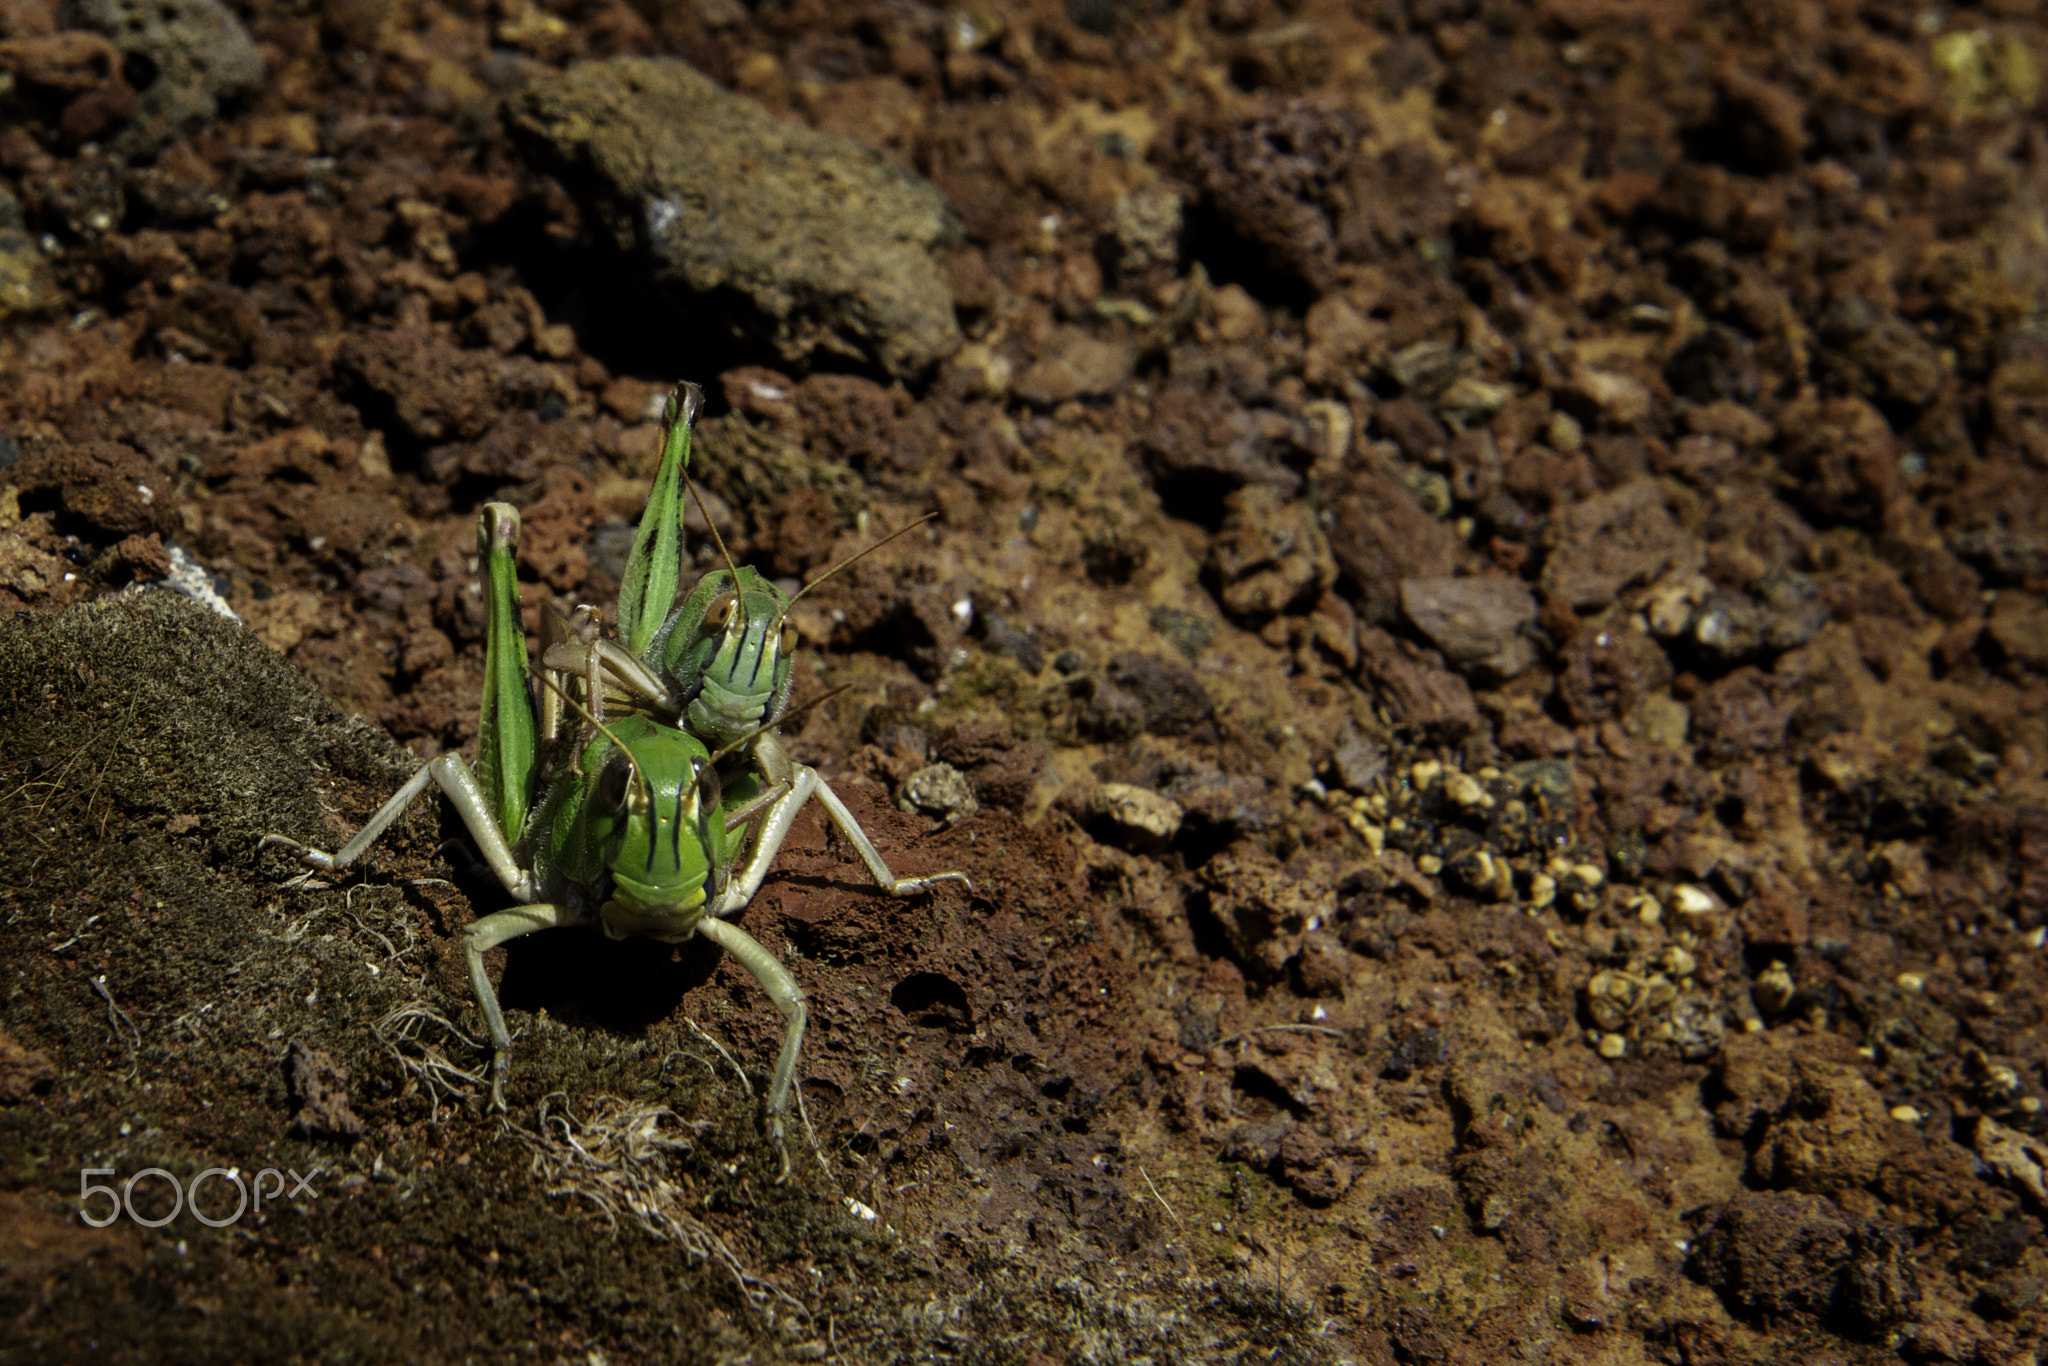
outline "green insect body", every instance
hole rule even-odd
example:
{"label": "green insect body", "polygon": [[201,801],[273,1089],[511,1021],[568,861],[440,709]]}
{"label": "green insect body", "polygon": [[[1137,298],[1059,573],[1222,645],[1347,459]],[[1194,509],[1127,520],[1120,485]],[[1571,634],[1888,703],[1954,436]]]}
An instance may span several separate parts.
{"label": "green insect body", "polygon": [[722,892],[727,873],[728,845],[716,774],[707,749],[691,735],[638,715],[616,719],[583,749],[576,769],[553,784],[534,818],[534,869],[544,889],[552,881],[594,888],[610,877],[611,895],[598,907],[602,927],[615,938],[634,933],[665,939],[686,939],[695,929],[709,898]]}
{"label": "green insect body", "polygon": [[[350,866],[432,783],[457,809],[483,857],[517,905],[474,921],[463,934],[470,978],[493,1045],[492,1103],[502,1109],[511,1041],[483,955],[511,939],[540,929],[593,924],[614,938],[637,934],[675,943],[704,934],[749,971],[785,1019],[784,1039],[767,1093],[767,1129],[778,1150],[807,1015],[804,993],[777,957],[729,921],[752,901],[805,802],[817,800],[886,894],[902,897],[966,876],[958,871],[898,879],[837,796],[811,767],[790,763],[772,729],[788,698],[790,651],[784,637],[787,600],[755,572],[741,566],[709,576],[679,609],[668,611],[682,577],[682,473],[700,393],[684,384],[669,399],[661,465],[628,561],[618,606],[618,641],[603,639],[596,610],[580,607],[572,620],[544,611],[538,716],[528,686],[529,659],[520,625],[515,560],[520,519],[509,504],[487,504],[479,517],[479,552],[490,602],[476,770],[451,752],[428,762],[333,855],[275,833],[262,841],[293,847],[307,868],[330,873]],[[740,756],[720,773],[720,751]]]}
{"label": "green insect body", "polygon": [[661,673],[684,708],[685,723],[691,733],[718,747],[735,744],[777,722],[788,704],[795,644],[794,631],[785,618],[789,600],[751,566],[709,573],[667,622],[652,646]]}

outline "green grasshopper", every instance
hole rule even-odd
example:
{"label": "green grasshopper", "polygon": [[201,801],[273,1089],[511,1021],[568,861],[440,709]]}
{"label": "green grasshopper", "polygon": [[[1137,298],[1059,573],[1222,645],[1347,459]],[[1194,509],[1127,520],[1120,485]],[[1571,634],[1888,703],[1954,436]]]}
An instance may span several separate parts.
{"label": "green grasshopper", "polygon": [[[698,650],[686,686],[672,686],[657,643],[684,657],[715,612],[725,584],[764,584],[751,570],[732,568],[709,577],[680,609],[665,614],[680,582],[683,473],[701,393],[686,383],[669,396],[656,482],[629,556],[618,605],[618,641],[601,639],[596,610],[583,606],[568,623],[550,609],[544,615],[539,718],[528,690],[529,659],[519,614],[515,563],[519,515],[506,503],[485,504],[477,532],[488,595],[484,686],[475,772],[451,752],[426,763],[333,855],[272,833],[262,843],[291,846],[309,869],[336,873],[351,864],[433,783],[460,814],[488,865],[518,905],[474,921],[463,934],[470,977],[493,1044],[492,1104],[501,1110],[512,1043],[482,955],[533,930],[594,923],[613,939],[637,934],[676,944],[702,933],[751,972],[785,1020],[785,1035],[766,1099],[769,1134],[781,1152],[784,1118],[807,1017],[805,995],[787,969],[751,936],[729,922],[757,893],[804,803],[816,798],[885,892],[898,898],[968,877],[960,871],[898,879],[840,799],[811,767],[790,762],[769,729],[787,701],[789,662],[779,593],[749,619],[772,627],[740,631],[740,648]],[[718,709],[719,688],[731,693],[763,667],[773,694],[747,717]],[[744,748],[753,766],[722,779],[718,760]],[[690,729],[706,692],[707,735]]]}
{"label": "green grasshopper", "polygon": [[[712,535],[726,567],[709,573],[657,628],[642,606],[673,594],[672,582],[636,575],[631,561],[621,590],[620,617],[624,647],[600,640],[587,613],[572,623],[557,619],[544,640],[544,663],[552,669],[586,679],[586,691],[612,707],[654,715],[714,746],[726,781],[748,791],[816,781],[814,773],[792,764],[774,728],[788,706],[796,635],[788,616],[796,601],[843,568],[921,525],[921,518],[825,572],[791,597],[750,567],[735,565],[713,526]],[[670,562],[662,537],[670,499],[681,516],[681,487],[693,492],[683,459],[659,469],[648,517],[663,509],[660,523],[643,520],[634,548],[648,544],[647,569]],[[857,828],[841,822],[872,869],[876,858]],[[831,810],[838,798],[825,788],[818,796]]]}

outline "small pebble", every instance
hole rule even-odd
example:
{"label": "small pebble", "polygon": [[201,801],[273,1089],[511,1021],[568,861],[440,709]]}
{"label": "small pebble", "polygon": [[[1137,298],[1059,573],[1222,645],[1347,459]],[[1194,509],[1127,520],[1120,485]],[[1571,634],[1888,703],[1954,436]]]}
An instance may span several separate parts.
{"label": "small pebble", "polygon": [[1894,1120],[1910,1124],[1918,1123],[1925,1117],[1921,1111],[1910,1105],[1900,1105],[1891,1108],[1889,1113]]}
{"label": "small pebble", "polygon": [[950,764],[938,763],[921,768],[908,776],[899,788],[897,804],[900,810],[913,814],[921,813],[944,819],[948,827],[978,811],[978,803],[966,778]]}
{"label": "small pebble", "polygon": [[1772,961],[1755,979],[1752,994],[1758,1006],[1767,1012],[1774,1012],[1786,1009],[1796,992],[1796,985],[1786,965],[1780,961]]}
{"label": "small pebble", "polygon": [[1445,777],[1443,784],[1446,797],[1457,806],[1468,808],[1487,804],[1488,795],[1481,784],[1469,775],[1454,772]]}
{"label": "small pebble", "polygon": [[1372,824],[1355,811],[1348,814],[1347,821],[1350,827],[1367,845],[1372,854],[1377,858],[1384,853],[1385,833],[1381,828]]}
{"label": "small pebble", "polygon": [[1609,1033],[1602,1037],[1598,1045],[1598,1052],[1604,1059],[1615,1060],[1625,1056],[1627,1049],[1627,1039],[1619,1034]]}
{"label": "small pebble", "polygon": [[1095,812],[1140,835],[1163,842],[1170,841],[1179,830],[1185,810],[1174,801],[1148,789],[1120,783],[1105,783],[1097,786],[1091,798],[1091,807]]}
{"label": "small pebble", "polygon": [[1717,904],[1711,894],[1699,887],[1688,884],[1681,884],[1672,888],[1671,899],[1673,907],[1680,913],[1687,916],[1697,916],[1709,914],[1717,909]]}

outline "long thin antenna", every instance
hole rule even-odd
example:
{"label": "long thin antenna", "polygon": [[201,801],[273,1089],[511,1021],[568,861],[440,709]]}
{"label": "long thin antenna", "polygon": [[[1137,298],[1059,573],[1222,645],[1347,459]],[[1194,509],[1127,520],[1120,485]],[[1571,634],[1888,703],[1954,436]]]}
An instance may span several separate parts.
{"label": "long thin antenna", "polygon": [[[775,728],[791,716],[800,716],[851,690],[854,685],[846,684],[828,691],[798,707],[794,713],[785,713],[774,721],[754,728],[710,754],[709,760],[697,770],[685,795],[694,793],[705,772],[715,772],[719,761],[761,735]],[[740,810],[727,815],[729,833],[735,822],[743,822],[762,806],[780,797],[771,790]]]}
{"label": "long thin antenna", "polygon": [[529,671],[542,683],[613,744],[626,759],[631,770],[645,792],[650,812],[653,808],[655,796],[651,782],[641,769],[631,751],[619,737],[582,704],[574,699],[543,670],[529,662]]}
{"label": "long thin antenna", "polygon": [[786,602],[778,615],[778,622],[787,619],[790,609],[804,596],[837,573],[937,517],[939,511],[933,511],[915,520],[893,533],[834,565],[804,586]]}
{"label": "long thin antenna", "polygon": [[729,552],[701,495],[684,468],[680,471],[685,487],[703,515],[719,552],[733,578],[735,592],[739,590],[738,568]]}
{"label": "long thin antenna", "polygon": [[700,766],[682,795],[687,799],[697,789],[705,772],[714,771],[718,762],[761,735],[778,727],[786,719],[792,716],[800,716],[850,690],[855,685],[847,684],[826,692],[799,707],[792,713],[786,713],[775,720],[750,730],[718,749],[709,753],[708,762]]}
{"label": "long thin antenna", "polygon": [[792,712],[785,712],[774,720],[749,731],[712,753],[711,758],[714,763],[761,735],[780,726],[784,720],[800,716],[850,690],[855,685],[847,684],[831,690],[803,704]]}

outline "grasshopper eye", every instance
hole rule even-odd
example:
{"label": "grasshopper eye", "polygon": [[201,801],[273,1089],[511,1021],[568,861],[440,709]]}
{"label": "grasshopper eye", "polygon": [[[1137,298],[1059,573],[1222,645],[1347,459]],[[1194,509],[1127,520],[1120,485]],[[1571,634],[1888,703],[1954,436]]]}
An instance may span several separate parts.
{"label": "grasshopper eye", "polygon": [[791,624],[785,623],[781,630],[779,640],[779,649],[782,656],[794,656],[799,643],[799,635],[795,627]]}
{"label": "grasshopper eye", "polygon": [[706,760],[698,759],[692,765],[697,801],[697,823],[696,836],[709,861],[710,890],[714,896],[722,894],[726,883],[728,870],[722,842],[723,831],[722,792],[716,768]]}
{"label": "grasshopper eye", "polygon": [[707,609],[703,621],[704,629],[710,632],[723,631],[730,620],[737,603],[737,594],[727,593],[713,600]]}
{"label": "grasshopper eye", "polygon": [[694,759],[692,763],[693,783],[695,787],[702,819],[707,821],[717,814],[722,802],[721,784],[716,768],[704,759]]}
{"label": "grasshopper eye", "polygon": [[606,811],[616,812],[624,806],[631,777],[632,765],[623,753],[615,753],[601,771],[596,785],[595,794],[597,800]]}

